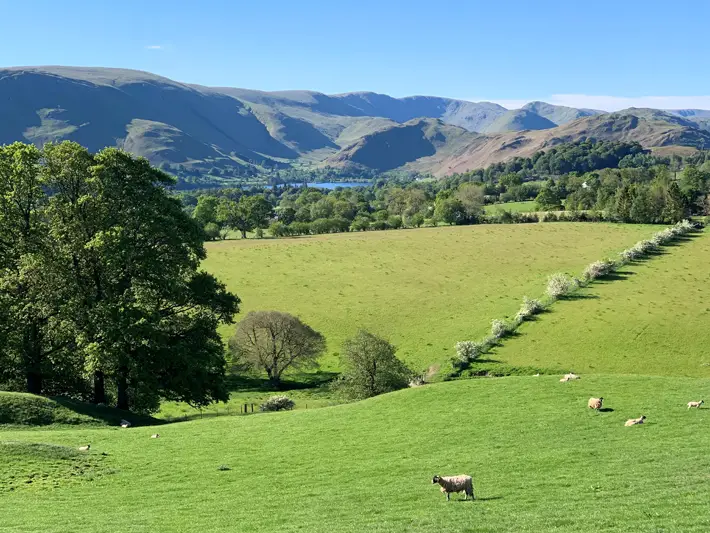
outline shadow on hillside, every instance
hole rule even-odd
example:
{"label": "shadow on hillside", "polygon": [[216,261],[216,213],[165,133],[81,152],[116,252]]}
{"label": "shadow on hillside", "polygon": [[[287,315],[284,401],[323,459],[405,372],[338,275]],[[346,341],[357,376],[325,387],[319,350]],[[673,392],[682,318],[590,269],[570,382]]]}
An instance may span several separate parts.
{"label": "shadow on hillside", "polygon": [[636,275],[636,272],[626,271],[615,271],[599,277],[594,282],[606,282],[621,281],[626,280],[630,277]]}
{"label": "shadow on hillside", "polygon": [[126,420],[130,422],[132,426],[148,426],[164,424],[165,421],[154,418],[150,416],[137,414],[115,408],[104,406],[99,406],[89,403],[81,402],[64,397],[51,397],[51,400],[64,407],[79,414],[103,421],[109,425],[119,426],[122,420]]}
{"label": "shadow on hillside", "polygon": [[274,386],[268,379],[262,377],[231,375],[227,377],[227,387],[230,392],[260,392],[283,391],[309,389],[322,387],[337,378],[338,373],[332,372],[319,371],[314,373],[306,373],[290,375],[283,379],[278,386]]}

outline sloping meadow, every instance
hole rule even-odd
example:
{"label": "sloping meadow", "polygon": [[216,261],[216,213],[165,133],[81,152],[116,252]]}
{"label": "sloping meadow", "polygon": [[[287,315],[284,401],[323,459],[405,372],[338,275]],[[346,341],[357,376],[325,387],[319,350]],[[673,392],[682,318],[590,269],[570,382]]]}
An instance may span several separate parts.
{"label": "sloping meadow", "polygon": [[[276,309],[294,314],[327,337],[328,351],[321,364],[325,370],[338,370],[341,343],[361,327],[386,338],[398,347],[398,355],[419,372],[433,365],[449,364],[457,341],[482,337],[489,331],[491,319],[515,315],[525,295],[538,295],[552,272],[579,272],[589,263],[615,253],[651,236],[658,228],[652,226],[578,223],[487,225],[329,235],[286,239],[225,241],[208,244],[208,257],[203,267],[213,273],[243,300],[242,310],[237,319],[252,310]],[[221,329],[226,339],[234,332],[234,325]]]}

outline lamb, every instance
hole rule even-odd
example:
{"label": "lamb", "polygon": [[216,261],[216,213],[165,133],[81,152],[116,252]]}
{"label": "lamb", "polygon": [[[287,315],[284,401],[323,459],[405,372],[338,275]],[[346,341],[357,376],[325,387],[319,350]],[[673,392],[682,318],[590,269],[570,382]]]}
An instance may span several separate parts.
{"label": "lamb", "polygon": [[89,451],[90,449],[90,444],[88,444],[84,446],[81,446],[77,449],[80,451]]}
{"label": "lamb", "polygon": [[131,426],[131,423],[128,421],[124,419],[122,419],[120,423],[120,426],[123,428],[127,428]]}
{"label": "lamb", "polygon": [[602,408],[603,398],[604,397],[599,397],[601,398],[590,398],[588,402],[588,407],[592,409],[598,410]]}
{"label": "lamb", "polygon": [[639,424],[643,424],[646,417],[642,415],[640,418],[634,419],[630,419],[626,421],[625,426],[627,427]]}
{"label": "lamb", "polygon": [[567,382],[571,380],[574,380],[579,379],[581,378],[577,375],[573,373],[567,373],[569,374],[565,374],[563,378],[560,379],[560,382]]}
{"label": "lamb", "polygon": [[160,435],[156,433],[156,434],[151,435],[150,439],[151,438],[159,438],[160,436]]}
{"label": "lamb", "polygon": [[436,474],[432,479],[432,484],[440,484],[440,491],[446,495],[447,501],[450,501],[450,493],[465,492],[464,500],[470,495],[473,501],[475,498],[473,490],[472,477],[468,475],[462,475],[441,477]]}
{"label": "lamb", "polygon": [[688,402],[687,407],[688,405],[688,409],[693,408],[700,408],[702,404],[703,406],[704,400],[699,400],[701,401],[694,401]]}

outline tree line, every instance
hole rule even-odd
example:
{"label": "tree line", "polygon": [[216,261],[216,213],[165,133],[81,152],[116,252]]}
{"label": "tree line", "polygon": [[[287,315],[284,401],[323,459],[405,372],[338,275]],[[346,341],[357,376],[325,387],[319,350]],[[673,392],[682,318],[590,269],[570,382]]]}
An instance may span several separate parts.
{"label": "tree line", "polygon": [[179,200],[168,191],[175,180],[143,159],[110,147],[93,155],[76,143],[47,144],[43,149],[21,143],[0,147],[0,388],[49,395],[63,395],[147,413],[157,409],[162,398],[199,405],[229,398],[224,380],[226,362],[224,346],[216,330],[219,324],[232,322],[240,300],[211,275],[198,268],[205,256],[203,228],[185,212]]}
{"label": "tree line", "polygon": [[[710,164],[702,155],[694,155],[691,163],[676,157],[658,158],[634,143],[584,141],[563,145],[525,159],[519,158],[481,170],[440,179],[408,179],[401,175],[360,187],[327,190],[287,185],[268,188],[260,187],[179,192],[187,211],[201,224],[210,239],[226,238],[232,230],[245,237],[252,232],[260,238],[267,229],[275,237],[455,224],[514,222],[521,218],[483,212],[485,204],[500,203],[504,212],[506,202],[536,200],[538,211],[595,211],[599,215],[583,219],[652,223],[673,223],[690,215],[710,212],[706,202]],[[549,173],[571,169],[576,169],[554,177]],[[537,179],[538,172],[549,176],[546,181]],[[535,173],[531,182],[528,169]]]}

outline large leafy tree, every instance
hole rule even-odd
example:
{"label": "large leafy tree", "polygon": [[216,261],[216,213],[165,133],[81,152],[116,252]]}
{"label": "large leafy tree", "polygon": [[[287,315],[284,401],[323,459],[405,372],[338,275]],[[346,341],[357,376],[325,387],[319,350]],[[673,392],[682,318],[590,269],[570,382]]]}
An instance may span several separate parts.
{"label": "large leafy tree", "polygon": [[223,382],[225,364],[222,345],[215,331],[219,322],[231,322],[239,301],[211,276],[199,270],[199,263],[205,256],[202,228],[183,211],[179,202],[167,194],[165,188],[173,179],[139,159],[117,149],[106,149],[93,157],[73,142],[46,148],[48,184],[55,192],[49,210],[53,235],[72,266],[72,282],[75,288],[72,321],[86,372],[93,376],[94,402],[106,401],[108,387],[115,391],[118,408],[155,409],[161,396],[201,404],[226,398]]}
{"label": "large leafy tree", "polygon": [[268,227],[269,219],[274,215],[273,207],[269,201],[263,195],[243,196],[236,202],[228,198],[222,198],[217,209],[217,219],[219,223],[236,230],[240,231],[242,238],[246,238],[248,232],[258,228],[264,229]]}

